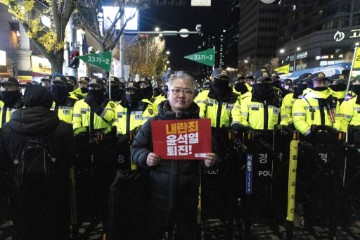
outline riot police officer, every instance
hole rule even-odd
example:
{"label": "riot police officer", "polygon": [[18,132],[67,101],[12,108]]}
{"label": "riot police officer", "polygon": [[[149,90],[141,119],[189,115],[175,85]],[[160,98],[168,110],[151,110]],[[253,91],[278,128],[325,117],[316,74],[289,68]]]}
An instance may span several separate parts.
{"label": "riot police officer", "polygon": [[72,123],[73,115],[73,108],[76,101],[76,99],[70,97],[66,80],[66,78],[61,76],[57,76],[53,78],[52,83],[50,87],[50,91],[54,102],[51,108],[51,110],[55,111],[58,115],[59,119],[71,124]]}
{"label": "riot police officer", "polygon": [[151,103],[151,100],[153,96],[153,90],[152,86],[151,81],[149,78],[145,77],[146,78],[142,78],[139,82],[140,86],[139,94],[140,93],[142,99],[148,99]]}
{"label": "riot police officer", "polygon": [[77,174],[78,180],[79,218],[83,221],[90,220],[92,227],[102,219],[106,231],[107,209],[106,200],[108,196],[108,190],[114,178],[116,171],[116,163],[113,158],[114,154],[113,152],[115,139],[115,133],[112,129],[112,125],[115,115],[115,103],[106,98],[102,80],[97,78],[92,78],[89,83],[88,92],[85,98],[77,101],[74,106],[73,119],[73,127],[78,153]]}
{"label": "riot police officer", "polygon": [[[119,78],[112,76],[108,82],[107,81],[106,90],[106,95],[107,97],[111,96],[111,100],[116,101],[114,102],[119,102],[122,100],[124,91],[123,85],[124,84],[120,82]],[[109,94],[110,91],[110,96]]]}
{"label": "riot police officer", "polygon": [[[332,126],[336,123],[335,112],[337,104],[336,99],[332,98],[331,91],[328,87],[329,79],[325,77],[325,74],[321,72],[310,75],[312,76],[309,79],[308,85],[312,90],[303,95],[302,99],[297,99],[294,103],[292,111],[292,115],[295,128],[302,134],[305,136],[309,136],[311,133],[311,125],[321,125]],[[339,125],[339,120],[337,122]]]}
{"label": "riot police officer", "polygon": [[256,80],[256,83],[252,86],[251,98],[242,99],[241,104],[241,112],[240,116],[234,117],[232,124],[233,129],[238,130],[242,129],[243,127],[250,128],[258,130],[273,130],[275,125],[278,123],[280,108],[280,102],[279,97],[272,86],[272,80],[265,72],[264,75]]}
{"label": "riot police officer", "polygon": [[13,77],[8,77],[10,78],[3,78],[1,82],[0,83],[0,95],[1,99],[0,106],[0,115],[1,119],[0,124],[0,128],[1,128],[3,124],[9,121],[12,114],[15,110],[23,107],[24,106],[24,102],[23,97],[20,91],[21,87],[17,79]]}
{"label": "riot police officer", "polygon": [[152,108],[154,113],[154,116],[158,114],[158,105],[162,102],[166,100],[166,91],[164,94],[164,92],[161,85],[157,83],[156,82],[153,86],[154,95],[153,96]]}
{"label": "riot police officer", "polygon": [[90,79],[91,78],[85,77],[80,77],[79,81],[78,82],[78,89],[77,87],[74,91],[70,92],[70,95],[74,98],[78,100],[84,99],[88,91],[88,87]]}
{"label": "riot police officer", "polygon": [[282,102],[280,113],[281,119],[280,125],[287,126],[292,126],[293,128],[292,110],[295,100],[302,97],[303,92],[307,87],[307,78],[312,74],[303,74],[299,76],[300,77],[296,80],[297,84],[295,88],[294,86],[294,92],[291,92],[287,94],[284,98]]}
{"label": "riot police officer", "polygon": [[118,157],[118,162],[123,169],[130,169],[130,146],[135,135],[140,126],[153,116],[152,104],[149,104],[147,98],[145,102],[140,97],[140,87],[138,82],[129,81],[125,89],[125,96],[120,103],[116,106],[115,111],[115,120],[113,124],[116,128],[116,132],[117,138],[119,144],[116,149]]}
{"label": "riot police officer", "polygon": [[360,125],[360,99],[357,94],[360,94],[360,77],[355,77],[357,78],[354,78],[351,85],[352,95],[348,95],[345,99],[340,106],[341,125],[340,128],[341,131],[346,132],[348,131],[348,127],[349,125],[358,126]]}
{"label": "riot police officer", "polygon": [[245,77],[241,75],[237,75],[233,80],[234,92],[240,95],[243,95],[248,92],[252,90],[251,89],[250,85],[246,82],[246,78]]}
{"label": "riot police officer", "polygon": [[230,85],[230,78],[226,71],[219,69],[215,69],[213,73],[213,80],[210,85],[210,90],[205,90],[198,94],[194,101],[199,105],[200,109],[200,117],[205,118],[211,118],[211,127],[219,129],[224,126],[226,127],[230,125],[232,117],[231,116],[231,111],[237,101],[240,101],[239,95],[233,92],[232,88]]}
{"label": "riot police officer", "polygon": [[333,91],[332,93],[333,97],[335,97],[337,101],[341,104],[343,101],[345,97],[346,92],[347,82],[345,79],[345,76],[342,74],[335,74],[329,77],[330,82],[331,80],[331,85],[328,87]]}
{"label": "riot police officer", "polygon": [[52,75],[47,75],[45,76],[39,81],[41,81],[40,85],[48,89],[50,89],[51,82],[52,78]]}

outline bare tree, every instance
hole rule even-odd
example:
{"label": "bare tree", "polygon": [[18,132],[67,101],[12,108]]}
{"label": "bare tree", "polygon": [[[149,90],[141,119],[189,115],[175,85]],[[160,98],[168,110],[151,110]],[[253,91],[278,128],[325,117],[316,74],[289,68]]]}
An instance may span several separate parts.
{"label": "bare tree", "polygon": [[[137,9],[147,7],[149,0],[117,0],[111,1],[89,0],[78,0],[78,6],[77,10],[76,18],[79,22],[81,26],[85,30],[86,34],[90,35],[96,42],[97,44],[96,48],[101,52],[113,50],[119,41],[120,37],[123,33],[127,23],[135,16],[135,10],[133,15],[125,18],[125,7],[131,7]],[[103,19],[103,13],[102,6],[108,6],[117,7],[117,11],[114,16],[109,25],[103,23],[109,22],[109,19]],[[120,28],[117,29],[121,20],[123,18],[123,24],[120,24]]]}

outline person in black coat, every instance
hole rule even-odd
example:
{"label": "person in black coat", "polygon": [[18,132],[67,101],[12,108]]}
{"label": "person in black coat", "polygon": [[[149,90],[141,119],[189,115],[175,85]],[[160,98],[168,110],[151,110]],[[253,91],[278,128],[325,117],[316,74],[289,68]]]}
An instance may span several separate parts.
{"label": "person in black coat", "polygon": [[184,119],[194,119],[199,118],[199,107],[193,102],[195,95],[195,82],[191,76],[183,72],[177,72],[168,82],[168,87],[167,100],[163,102],[159,105],[159,115],[145,123],[137,134],[132,145],[131,153],[132,159],[139,168],[150,169],[149,187],[150,195],[146,226],[146,239],[151,240],[160,240],[166,231],[175,226],[175,239],[191,240],[196,238],[196,223],[198,198],[200,179],[200,175],[199,166],[210,167],[216,163],[218,157],[213,153],[207,153],[203,161],[185,160],[163,160],[153,152],[151,126],[151,121],[155,119],[167,120]]}
{"label": "person in black coat", "polygon": [[[65,240],[70,238],[69,229],[70,212],[69,201],[69,170],[73,163],[75,156],[73,133],[71,125],[60,120],[54,111],[49,110],[52,104],[52,98],[50,92],[44,87],[38,85],[28,86],[25,92],[24,97],[25,108],[15,111],[11,117],[10,121],[4,125],[1,132],[0,153],[0,166],[5,166],[1,171],[7,168],[10,174],[8,181],[10,188],[10,194],[12,215],[14,226],[14,240]],[[15,176],[15,159],[18,155],[27,139],[45,139],[55,156],[52,180],[45,188],[38,188],[24,184],[19,186],[16,185]]]}

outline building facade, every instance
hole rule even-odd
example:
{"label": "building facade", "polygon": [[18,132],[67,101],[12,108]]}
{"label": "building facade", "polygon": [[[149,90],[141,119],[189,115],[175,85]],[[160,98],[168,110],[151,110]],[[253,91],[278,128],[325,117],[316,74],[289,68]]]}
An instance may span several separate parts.
{"label": "building facade", "polygon": [[270,59],[276,56],[276,50],[279,38],[278,32],[279,28],[279,17],[280,9],[277,4],[265,4],[259,1],[249,0],[240,0],[239,5],[239,12],[240,16],[239,21],[239,36],[237,52],[238,50],[238,67],[246,69],[247,72],[254,72],[262,66],[268,63]]}
{"label": "building facade", "polygon": [[[271,4],[265,4],[258,0],[234,0],[232,6],[239,6],[239,10],[229,11],[233,24],[228,24],[229,34],[226,49],[231,49],[232,44],[237,43],[237,67],[251,74],[265,64],[270,64],[274,58],[280,66],[290,65],[290,71],[299,70],[313,67],[329,65],[342,62],[351,62],[355,45],[360,45],[360,0],[278,0]],[[230,50],[226,50],[227,65],[234,65]],[[231,30],[238,24],[238,35]],[[238,13],[239,19],[234,18]]]}
{"label": "building facade", "polygon": [[281,6],[284,10],[281,19],[279,39],[279,45],[277,50],[277,54],[282,64],[290,64],[290,71],[299,70],[312,67],[323,66],[343,62],[351,62],[354,49],[354,47],[360,43],[360,0],[315,0],[310,2],[308,1],[303,2],[299,1],[292,5],[286,4],[285,0]]}
{"label": "building facade", "polygon": [[25,31],[21,25],[17,20],[13,19],[12,15],[9,13],[6,6],[0,3],[0,13],[2,17],[0,19],[0,43],[1,41],[0,50],[0,76],[4,77],[13,76],[27,76],[31,72],[31,68],[30,57],[32,53],[30,49],[30,42],[28,37],[26,36]]}

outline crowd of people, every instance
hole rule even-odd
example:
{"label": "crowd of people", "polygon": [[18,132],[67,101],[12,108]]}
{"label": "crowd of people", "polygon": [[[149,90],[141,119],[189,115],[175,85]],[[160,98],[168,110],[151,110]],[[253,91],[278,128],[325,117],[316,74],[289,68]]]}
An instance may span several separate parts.
{"label": "crowd of people", "polygon": [[[118,170],[151,169],[149,207],[146,230],[147,239],[162,239],[163,234],[169,229],[169,225],[176,225],[175,239],[196,239],[196,213],[200,180],[199,168],[212,168],[221,163],[221,157],[217,152],[216,138],[213,144],[214,152],[207,153],[202,164],[197,161],[165,161],[153,152],[150,123],[159,119],[177,119],[210,118],[213,135],[216,137],[217,131],[225,128],[237,132],[251,130],[273,130],[277,128],[288,128],[299,131],[305,137],[312,136],[312,125],[324,125],[332,127],[337,131],[347,132],[348,125],[360,125],[360,101],[357,97],[360,92],[360,77],[353,78],[347,93],[347,77],[342,74],[326,77],[324,73],[304,74],[295,80],[280,80],[280,76],[262,72],[260,76],[248,76],[238,75],[231,77],[224,69],[215,69],[210,79],[204,80],[201,87],[190,75],[178,71],[164,83],[146,78],[136,81],[124,81],[114,76],[106,80],[96,78],[64,76],[46,76],[37,84],[20,85],[15,77],[3,78],[0,84],[0,173],[1,221],[12,219],[14,227],[13,239],[60,239],[70,239],[69,225],[72,225],[72,236],[76,236],[77,224],[87,221],[94,225],[102,222],[105,235],[107,230],[109,188]],[[54,157],[56,180],[34,190],[33,186],[21,184],[27,172],[19,173],[19,154],[29,140],[49,143],[49,151]],[[21,183],[13,181],[21,175]]]}

